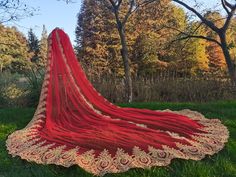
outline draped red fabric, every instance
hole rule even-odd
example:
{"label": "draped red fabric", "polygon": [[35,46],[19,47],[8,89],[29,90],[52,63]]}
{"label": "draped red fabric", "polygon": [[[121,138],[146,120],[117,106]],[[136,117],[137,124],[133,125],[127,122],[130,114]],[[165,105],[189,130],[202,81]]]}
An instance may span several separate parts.
{"label": "draped red fabric", "polygon": [[67,167],[76,164],[93,174],[100,175],[107,173],[111,173],[122,172],[134,167],[148,168],[152,166],[161,166],[168,165],[173,158],[177,158],[199,160],[207,155],[211,155],[222,149],[228,138],[228,129],[217,119],[206,119],[200,113],[188,110],[176,111],[164,110],[166,111],[157,111],[145,109],[127,108],[121,108],[111,103],[99,94],[87,79],[75,55],[68,36],[61,29],[55,28],[49,36],[48,63],[41,93],[39,104],[32,120],[24,129],[16,131],[9,136],[7,142],[8,152],[14,156],[18,156],[29,161],[33,161],[44,164],[53,164],[62,165]]}

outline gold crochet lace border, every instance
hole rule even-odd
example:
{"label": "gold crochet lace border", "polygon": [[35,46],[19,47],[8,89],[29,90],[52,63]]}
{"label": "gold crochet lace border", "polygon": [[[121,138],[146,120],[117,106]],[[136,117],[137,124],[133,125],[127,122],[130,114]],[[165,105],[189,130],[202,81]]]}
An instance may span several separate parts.
{"label": "gold crochet lace border", "polygon": [[172,137],[185,139],[191,143],[191,146],[184,145],[179,143],[175,143],[179,149],[175,149],[164,145],[161,147],[164,149],[159,149],[149,146],[148,152],[143,151],[140,147],[133,147],[133,152],[131,156],[119,147],[114,157],[111,155],[108,150],[104,149],[98,156],[95,157],[94,150],[90,150],[82,154],[79,154],[79,146],[69,150],[65,150],[67,145],[59,146],[55,146],[55,143],[49,144],[48,145],[47,140],[42,140],[37,134],[37,130],[34,128],[40,126],[40,119],[34,121],[34,123],[24,129],[16,131],[9,136],[7,140],[7,148],[9,153],[13,156],[19,156],[23,159],[41,164],[54,164],[68,167],[75,164],[89,172],[99,176],[102,176],[107,173],[113,173],[124,172],[131,168],[149,168],[153,166],[166,166],[175,158],[199,160],[205,157],[205,155],[212,155],[222,149],[227,141],[229,136],[229,133],[226,127],[217,119],[207,119],[200,113],[189,110],[175,111],[166,110],[164,111],[174,112],[178,114],[185,115],[194,120],[199,122],[205,126],[204,130],[208,132],[207,134],[199,134],[193,137],[194,141],[189,140],[174,133],[168,132]]}

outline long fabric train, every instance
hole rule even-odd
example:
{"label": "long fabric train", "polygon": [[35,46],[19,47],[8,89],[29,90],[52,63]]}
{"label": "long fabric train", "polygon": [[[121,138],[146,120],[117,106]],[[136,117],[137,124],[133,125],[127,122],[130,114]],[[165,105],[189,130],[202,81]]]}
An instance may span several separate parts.
{"label": "long fabric train", "polygon": [[212,155],[222,149],[227,141],[229,134],[227,128],[217,119],[207,119],[199,113],[188,110],[184,110],[176,112],[168,110],[162,111],[155,111],[146,109],[124,108],[119,107],[109,102],[96,91],[87,78],[76,58],[68,36],[60,29],[56,28],[52,32],[49,37],[48,61],[45,78],[43,84],[39,104],[32,120],[24,129],[16,131],[10,135],[7,140],[7,148],[9,153],[13,156],[19,156],[23,159],[43,164],[53,164],[62,165],[66,167],[76,164],[93,174],[102,176],[106,173],[112,173],[123,172],[135,167],[146,168],[153,166],[167,166],[173,158],[177,158],[199,160],[205,157],[205,155]]}

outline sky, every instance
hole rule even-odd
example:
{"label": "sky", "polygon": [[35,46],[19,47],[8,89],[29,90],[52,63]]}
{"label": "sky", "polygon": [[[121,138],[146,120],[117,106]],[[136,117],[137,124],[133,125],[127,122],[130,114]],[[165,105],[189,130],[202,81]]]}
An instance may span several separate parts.
{"label": "sky", "polygon": [[25,4],[32,7],[38,8],[39,9],[38,13],[36,10],[36,15],[21,20],[15,23],[8,24],[6,24],[10,26],[14,25],[15,26],[22,32],[27,36],[27,33],[31,27],[39,39],[42,33],[43,25],[45,25],[48,33],[50,33],[54,28],[58,27],[63,29],[70,37],[72,42],[75,40],[75,30],[77,18],[76,17],[80,9],[81,4],[81,0],[72,0],[76,3],[71,3],[67,4],[67,3],[61,0],[62,1],[54,0],[24,0]]}
{"label": "sky", "polygon": [[[79,12],[81,5],[81,1],[83,0],[73,0],[74,2],[75,3],[70,3],[68,4],[64,2],[66,1],[60,0],[61,1],[55,0],[23,0],[23,2],[29,6],[34,7],[39,9],[39,11],[34,16],[27,18],[21,20],[15,23],[9,24],[7,25],[11,26],[12,25],[17,26],[17,28],[27,36],[27,33],[31,27],[39,39],[40,38],[43,26],[44,24],[49,34],[54,28],[58,27],[61,28],[69,35],[72,42],[73,43],[74,43],[75,37],[75,30],[77,19],[77,15]],[[216,4],[216,2],[221,2],[218,0],[207,0],[209,1],[205,1],[205,7],[212,7],[213,4]],[[189,3],[194,0],[185,0]],[[203,0],[197,0],[197,2],[203,2]]]}

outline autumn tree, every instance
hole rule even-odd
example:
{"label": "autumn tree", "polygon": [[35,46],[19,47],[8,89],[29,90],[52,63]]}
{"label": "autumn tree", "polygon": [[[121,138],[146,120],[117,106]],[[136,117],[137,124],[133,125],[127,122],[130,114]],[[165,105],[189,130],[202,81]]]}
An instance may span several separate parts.
{"label": "autumn tree", "polygon": [[[123,60],[125,75],[125,82],[126,98],[128,102],[131,102],[133,98],[132,83],[130,67],[128,55],[128,51],[126,35],[126,24],[129,18],[132,14],[133,13],[143,6],[144,6],[154,1],[152,0],[132,0],[128,1],[116,0],[107,0],[110,2],[110,6],[105,4],[110,10],[110,12],[114,14],[117,29],[119,33],[120,41],[122,47],[121,48],[120,52]],[[124,6],[123,11],[121,10],[121,6]]]}
{"label": "autumn tree", "polygon": [[[197,38],[191,38],[189,41],[189,45],[185,47],[187,47],[188,52],[190,52],[190,56],[189,56],[192,60],[194,64],[191,69],[191,73],[193,74],[197,74],[199,72],[207,72],[209,69],[209,62],[208,55],[206,49],[206,48],[208,45],[207,41]],[[206,35],[206,32],[204,27],[200,26],[197,33],[199,35]],[[194,22],[190,24],[190,28],[189,31],[193,31],[191,30],[194,29],[199,26],[199,23],[200,22]]]}
{"label": "autumn tree", "polygon": [[107,59],[109,55],[109,49],[108,51],[110,45],[108,41],[111,41],[111,36],[109,36],[109,32],[113,29],[108,23],[109,15],[106,11],[105,7],[101,3],[101,1],[95,0],[84,0],[79,14],[78,15],[76,31],[76,44],[75,48],[78,56],[83,66],[87,69],[89,74],[109,72],[108,61]]}
{"label": "autumn tree", "polygon": [[223,25],[218,27],[215,20],[208,19],[201,14],[197,9],[192,7],[183,1],[179,0],[172,0],[175,2],[184,7],[196,15],[201,21],[201,23],[208,27],[211,30],[217,35],[219,39],[214,39],[214,38],[203,35],[196,35],[193,33],[188,33],[182,32],[185,36],[180,39],[197,38],[198,38],[213,42],[218,45],[221,49],[224,55],[225,61],[227,65],[228,71],[231,79],[234,84],[236,84],[236,66],[231,55],[230,56],[229,44],[229,40],[227,37],[227,33],[231,25],[231,23],[236,11],[236,3],[230,2],[226,0],[221,0],[221,5],[224,10],[225,10],[226,16],[224,19]]}
{"label": "autumn tree", "polygon": [[179,57],[178,52],[179,54],[180,44],[169,47],[168,44],[178,33],[176,30],[172,30],[166,27],[169,26],[182,29],[185,29],[187,25],[186,20],[186,15],[183,9],[165,0],[161,1],[154,2],[145,6],[137,12],[135,13],[133,17],[136,21],[135,26],[137,30],[138,35],[136,43],[134,45],[133,55],[132,59],[137,61],[141,61],[144,55],[145,60],[145,64],[141,62],[137,65],[140,65],[142,69],[142,73],[156,72],[161,69],[169,69],[169,66],[174,65],[178,62]]}
{"label": "autumn tree", "polygon": [[228,44],[229,42],[228,47],[229,51],[233,61],[236,62],[236,18],[235,16],[232,20],[231,25],[229,27],[227,34]]}
{"label": "autumn tree", "polygon": [[[172,6],[167,6],[168,0],[153,3],[156,5],[151,5],[147,8],[144,8],[153,1],[94,1],[84,0],[80,13],[78,16],[78,25],[76,30],[77,40],[76,50],[82,63],[86,63],[88,65],[98,66],[98,62],[94,62],[99,61],[104,68],[110,68],[106,66],[112,66],[108,72],[112,72],[115,68],[119,67],[119,63],[117,59],[120,51],[123,62],[126,85],[127,100],[131,100],[132,96],[132,90],[131,71],[136,68],[131,66],[136,62],[132,57],[137,55],[132,52],[134,44],[138,36],[143,33],[147,33],[147,36],[152,36],[153,39],[149,38],[150,40],[154,40],[154,36],[158,42],[155,46],[159,46],[166,42],[167,38],[175,36],[176,32],[172,32],[172,35],[167,29],[163,28],[163,24],[168,23],[172,25],[184,26],[180,23],[185,20],[180,18],[185,15],[183,10],[179,8],[170,8],[174,14],[179,14],[174,18],[167,18],[171,15],[167,13],[163,16],[164,9],[163,7],[167,8]],[[161,55],[164,59],[164,50],[158,50],[160,51],[150,55],[152,59],[157,59],[157,55]],[[119,48],[119,44],[117,42],[118,38],[121,48]],[[149,31],[153,35],[148,35]],[[162,32],[158,35],[161,28]],[[111,60],[107,60],[107,58],[111,58]],[[172,7],[176,7],[173,4]],[[159,60],[156,61],[158,64]]]}
{"label": "autumn tree", "polygon": [[134,54],[133,58],[135,59],[135,63],[137,64],[137,74],[139,75],[153,74],[160,70],[166,69],[169,63],[161,60],[160,59],[158,55],[158,48],[159,48],[157,40],[158,38],[156,33],[143,33],[145,34],[140,34],[136,40],[136,42],[134,45],[134,50],[133,54]]}
{"label": "autumn tree", "polygon": [[[209,41],[207,41],[208,45],[207,44],[206,51],[208,56],[209,64],[209,71],[214,74],[222,74],[226,67],[225,59],[224,56],[223,51],[222,51],[220,46],[215,43],[213,43]],[[221,14],[217,11],[209,11],[203,16],[207,19],[213,21],[215,21],[215,25],[218,27],[221,27],[224,23],[224,19]],[[212,38],[216,40],[220,40],[219,39],[218,35],[207,27],[205,27],[206,35],[208,37]],[[227,33],[227,38],[229,37]]]}
{"label": "autumn tree", "polygon": [[225,60],[221,60],[224,59],[224,56],[220,47],[214,43],[210,43],[209,41],[209,43],[206,49],[207,49],[208,56],[209,62],[209,69],[210,73],[212,73],[216,75],[217,74],[222,74],[225,68]]}
{"label": "autumn tree", "polygon": [[31,64],[30,59],[30,55],[28,52],[27,40],[22,33],[21,33],[14,27],[6,27],[2,25],[0,25],[0,71],[2,72],[5,70],[9,70],[12,72],[22,72],[29,69]]}

